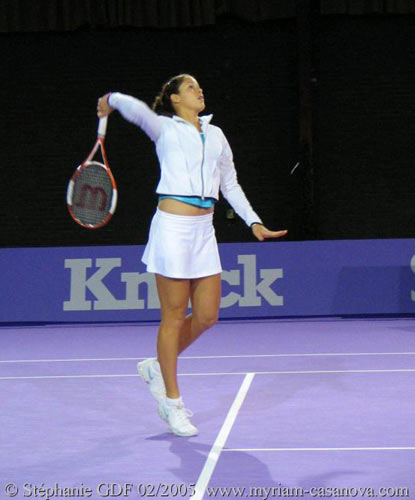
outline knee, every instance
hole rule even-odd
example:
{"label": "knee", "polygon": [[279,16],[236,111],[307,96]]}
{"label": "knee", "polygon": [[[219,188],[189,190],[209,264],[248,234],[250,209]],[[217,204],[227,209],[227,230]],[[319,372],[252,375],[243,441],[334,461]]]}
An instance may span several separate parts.
{"label": "knee", "polygon": [[210,314],[205,314],[197,316],[196,321],[198,322],[199,326],[203,331],[208,329],[214,326],[214,325],[218,320],[218,314],[216,313],[212,313]]}
{"label": "knee", "polygon": [[185,321],[186,311],[180,308],[172,308],[167,311],[163,312],[162,315],[161,322],[166,326],[175,330],[180,330],[183,326]]}

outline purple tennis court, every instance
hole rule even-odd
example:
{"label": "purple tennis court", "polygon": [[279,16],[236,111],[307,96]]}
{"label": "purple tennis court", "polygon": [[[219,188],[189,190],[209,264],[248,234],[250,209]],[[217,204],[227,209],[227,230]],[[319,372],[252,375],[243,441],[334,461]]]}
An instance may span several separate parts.
{"label": "purple tennis court", "polygon": [[[55,488],[55,498],[62,488],[91,488],[93,498],[120,496],[158,498],[189,498],[195,489],[194,498],[286,498],[296,496],[315,498],[318,493],[343,489],[343,497],[366,498],[372,489],[377,496],[410,498],[415,488],[415,440],[412,433],[415,416],[415,319],[332,319],[321,320],[291,320],[220,322],[188,350],[179,363],[180,382],[185,403],[194,413],[193,419],[200,431],[197,437],[181,438],[169,433],[165,424],[157,415],[155,402],[135,370],[137,361],[152,356],[158,327],[152,324],[124,324],[17,327],[1,327],[0,332],[1,344],[0,381],[2,392],[0,471],[3,482],[17,485],[22,498],[34,485]],[[9,498],[3,490],[1,498]]]}

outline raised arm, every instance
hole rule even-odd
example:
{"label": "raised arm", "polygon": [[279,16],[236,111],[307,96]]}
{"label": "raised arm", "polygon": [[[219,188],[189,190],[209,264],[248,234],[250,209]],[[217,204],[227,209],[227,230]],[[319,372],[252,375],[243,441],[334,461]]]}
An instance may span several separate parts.
{"label": "raised arm", "polygon": [[152,141],[156,142],[160,135],[162,126],[162,123],[159,116],[147,106],[147,104],[142,101],[131,96],[116,92],[105,95],[98,100],[97,110],[100,117],[110,114],[114,109],[118,110],[123,117],[127,120],[141,128]]}

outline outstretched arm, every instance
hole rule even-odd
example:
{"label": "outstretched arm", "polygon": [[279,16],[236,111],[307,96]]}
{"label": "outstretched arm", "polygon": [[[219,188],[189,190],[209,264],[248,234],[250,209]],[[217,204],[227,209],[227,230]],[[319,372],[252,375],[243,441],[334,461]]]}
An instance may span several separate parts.
{"label": "outstretched arm", "polygon": [[133,97],[116,92],[106,94],[98,99],[97,110],[99,118],[100,117],[109,115],[114,109],[117,109],[125,119],[138,126],[145,132],[152,141],[156,142],[160,135],[162,126],[162,123],[159,116],[153,111],[142,101]]}
{"label": "outstretched arm", "polygon": [[223,139],[224,143],[223,150],[219,164],[221,175],[221,191],[230,204],[246,223],[250,226],[255,237],[260,241],[271,238],[278,238],[286,235],[288,230],[276,231],[271,231],[265,227],[259,217],[252,208],[237,180],[237,176],[233,161],[233,154],[226,138],[223,134]]}

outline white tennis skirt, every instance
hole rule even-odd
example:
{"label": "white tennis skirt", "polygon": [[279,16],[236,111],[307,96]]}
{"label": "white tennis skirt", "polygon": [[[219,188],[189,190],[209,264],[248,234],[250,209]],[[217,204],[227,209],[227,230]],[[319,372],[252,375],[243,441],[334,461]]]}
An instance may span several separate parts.
{"label": "white tennis skirt", "polygon": [[146,264],[148,272],[156,273],[171,278],[193,279],[218,274],[222,271],[213,222],[213,213],[200,216],[188,216],[172,214],[157,209],[151,223],[149,239],[141,260]]}

